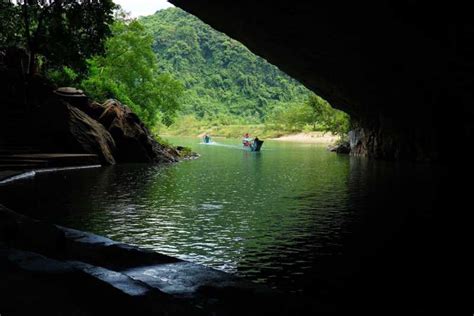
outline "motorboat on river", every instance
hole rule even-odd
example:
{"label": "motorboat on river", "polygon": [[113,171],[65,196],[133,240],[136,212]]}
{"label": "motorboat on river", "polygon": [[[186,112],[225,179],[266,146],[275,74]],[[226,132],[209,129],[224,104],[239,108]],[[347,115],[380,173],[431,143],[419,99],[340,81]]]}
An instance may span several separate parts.
{"label": "motorboat on river", "polygon": [[243,145],[244,149],[246,149],[250,151],[254,151],[256,152],[260,151],[264,141],[260,140],[257,138],[256,138],[253,140],[251,140],[248,136],[248,134],[246,134],[243,140]]}
{"label": "motorboat on river", "polygon": [[212,143],[212,141],[209,135],[207,134],[205,134],[203,138],[203,143],[208,144]]}
{"label": "motorboat on river", "polygon": [[259,140],[254,140],[252,144],[250,146],[250,150],[252,151],[259,152],[264,142],[265,141]]}

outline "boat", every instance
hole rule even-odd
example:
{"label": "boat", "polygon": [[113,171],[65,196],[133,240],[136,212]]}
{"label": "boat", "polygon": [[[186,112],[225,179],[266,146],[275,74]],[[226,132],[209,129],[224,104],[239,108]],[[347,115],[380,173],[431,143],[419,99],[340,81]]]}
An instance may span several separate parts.
{"label": "boat", "polygon": [[212,142],[210,136],[209,136],[206,134],[203,138],[203,143],[208,144]]}
{"label": "boat", "polygon": [[260,140],[256,140],[250,147],[251,147],[251,151],[259,152],[264,142],[265,141]]}
{"label": "boat", "polygon": [[251,151],[258,152],[259,152],[264,142],[265,141],[259,140],[254,141],[252,142],[245,142],[244,140],[243,145],[244,149]]}

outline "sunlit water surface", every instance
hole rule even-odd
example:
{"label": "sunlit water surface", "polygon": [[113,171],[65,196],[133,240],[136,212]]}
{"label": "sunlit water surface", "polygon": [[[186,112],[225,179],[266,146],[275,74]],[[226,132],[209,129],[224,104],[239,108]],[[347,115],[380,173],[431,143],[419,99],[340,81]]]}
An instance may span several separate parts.
{"label": "sunlit water surface", "polygon": [[62,225],[103,235],[115,240],[135,245],[246,277],[253,281],[293,292],[301,291],[314,282],[325,280],[338,287],[338,280],[364,268],[360,258],[382,253],[385,245],[398,236],[396,251],[404,247],[405,237],[399,237],[401,230],[410,235],[413,228],[430,208],[436,191],[430,173],[421,166],[403,166],[334,154],[327,151],[326,146],[266,141],[260,153],[242,151],[238,140],[214,139],[219,144],[209,145],[199,144],[198,138],[169,138],[174,143],[191,147],[202,156],[198,159],[165,166],[145,164],[123,165],[93,169],[44,174],[0,189],[1,202],[38,218],[46,219]]}

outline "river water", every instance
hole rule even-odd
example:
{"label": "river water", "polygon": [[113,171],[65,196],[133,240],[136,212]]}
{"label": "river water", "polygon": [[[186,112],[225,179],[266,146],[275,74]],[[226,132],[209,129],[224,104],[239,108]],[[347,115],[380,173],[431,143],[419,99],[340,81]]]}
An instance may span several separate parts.
{"label": "river water", "polygon": [[[215,139],[216,145],[199,144],[198,138],[168,138],[172,143],[189,146],[201,155],[199,159],[163,166],[137,164],[44,174],[0,188],[0,201],[13,209],[66,226],[95,233],[245,277],[252,281],[291,293],[317,293],[320,298],[335,291],[348,298],[353,290],[374,294],[380,289],[406,285],[406,294],[428,286],[432,269],[426,268],[435,253],[433,215],[439,192],[440,175],[432,166],[384,162],[330,153],[321,145],[266,141],[259,153],[243,151],[237,139]],[[326,302],[339,303],[332,295]]]}

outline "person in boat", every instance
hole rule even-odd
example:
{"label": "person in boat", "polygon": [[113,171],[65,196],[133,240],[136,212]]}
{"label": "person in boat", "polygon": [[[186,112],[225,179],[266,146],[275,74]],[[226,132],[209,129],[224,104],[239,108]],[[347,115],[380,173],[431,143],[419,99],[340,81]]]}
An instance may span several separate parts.
{"label": "person in boat", "polygon": [[259,139],[258,138],[256,135],[252,142],[252,150],[255,150],[257,148]]}
{"label": "person in boat", "polygon": [[251,141],[250,137],[248,133],[247,132],[244,136],[243,141],[243,145],[244,147],[248,147],[251,146]]}
{"label": "person in boat", "polygon": [[258,146],[258,142],[260,141],[258,137],[255,137],[251,145],[251,149],[254,151],[256,150]]}
{"label": "person in boat", "polygon": [[210,136],[207,134],[206,133],[203,139],[204,143],[210,143],[211,139],[210,141]]}

